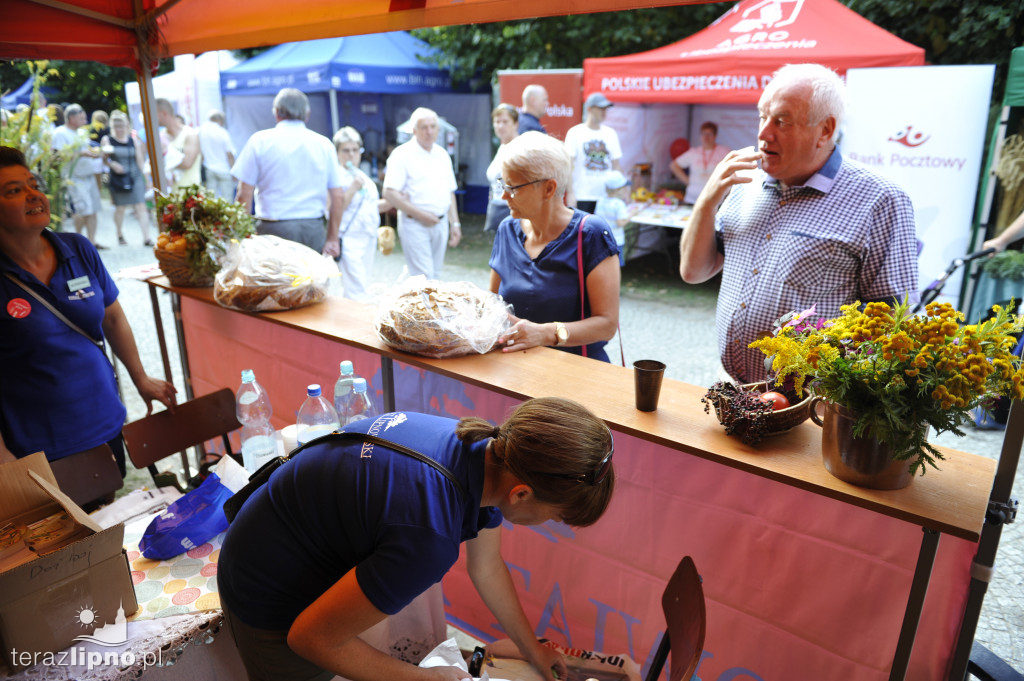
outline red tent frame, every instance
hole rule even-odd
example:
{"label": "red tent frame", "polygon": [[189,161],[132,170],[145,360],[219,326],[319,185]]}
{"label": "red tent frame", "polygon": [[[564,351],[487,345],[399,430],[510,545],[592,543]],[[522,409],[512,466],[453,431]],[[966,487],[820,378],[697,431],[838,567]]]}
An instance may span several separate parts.
{"label": "red tent frame", "polygon": [[924,65],[924,50],[904,41],[865,19],[836,0],[743,0],[708,27],[681,41],[649,51],[626,56],[584,59],[584,97],[599,91],[615,102],[658,103],[755,104],[774,71],[788,63],[814,62],[829,66],[842,75],[850,68]]}

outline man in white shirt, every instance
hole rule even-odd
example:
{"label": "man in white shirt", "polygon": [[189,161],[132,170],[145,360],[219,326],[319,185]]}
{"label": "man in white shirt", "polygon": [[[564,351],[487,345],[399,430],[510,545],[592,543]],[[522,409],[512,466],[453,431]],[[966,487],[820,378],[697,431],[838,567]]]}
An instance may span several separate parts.
{"label": "man in white shirt", "polygon": [[309,114],[308,98],[301,91],[285,87],[275,97],[273,109],[277,122],[275,128],[254,133],[244,146],[231,170],[232,177],[240,181],[236,201],[246,206],[256,201],[257,233],[274,235],[301,243],[336,258],[340,253],[338,232],[345,205],[340,169],[333,145],[329,139],[306,128],[305,122]]}
{"label": "man in white shirt", "polygon": [[716,142],[718,127],[714,122],[704,122],[700,128],[701,144],[688,150],[672,161],[670,168],[674,176],[687,186],[683,203],[690,205],[694,204],[717,166],[731,150]]}
{"label": "man in white shirt", "polygon": [[65,111],[65,123],[57,128],[53,134],[53,146],[58,149],[71,148],[75,151],[63,169],[63,175],[68,187],[75,230],[80,234],[84,231],[89,241],[101,250],[106,247],[96,243],[97,215],[101,207],[99,190],[94,177],[94,160],[102,156],[98,149],[90,147],[88,138],[81,129],[87,124],[87,114],[79,104],[70,104]]}
{"label": "man in white shirt", "polygon": [[205,186],[213,190],[217,196],[231,201],[235,195],[235,183],[231,175],[231,168],[235,160],[235,150],[227,130],[224,113],[218,110],[212,110],[208,116],[208,120],[197,129],[202,157],[202,164],[205,174]]}
{"label": "man in white shirt", "polygon": [[462,237],[455,195],[457,185],[450,156],[443,147],[436,144],[439,131],[439,120],[435,111],[420,107],[411,114],[414,137],[394,150],[388,159],[386,173],[383,183],[384,198],[399,211],[398,232],[410,277],[421,273],[429,279],[439,279],[447,246],[456,247]]}
{"label": "man in white shirt", "polygon": [[584,122],[573,127],[566,133],[565,144],[573,163],[572,181],[567,194],[567,205],[593,214],[597,202],[606,195],[605,182],[613,171],[621,172],[620,163],[622,153],[618,136],[614,129],[604,124],[607,109],[613,105],[602,93],[592,93],[584,103],[585,117]]}

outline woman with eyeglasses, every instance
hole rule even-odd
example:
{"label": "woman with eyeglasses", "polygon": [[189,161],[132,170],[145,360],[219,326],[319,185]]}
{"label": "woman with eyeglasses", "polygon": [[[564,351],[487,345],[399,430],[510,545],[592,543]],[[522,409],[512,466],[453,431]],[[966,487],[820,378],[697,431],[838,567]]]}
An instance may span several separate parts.
{"label": "woman with eyeglasses", "polygon": [[[536,525],[552,519],[580,528],[595,523],[607,508],[614,488],[613,439],[608,426],[581,405],[561,398],[539,398],[522,403],[500,427],[474,416],[457,420],[417,413],[395,412],[347,425],[344,430],[372,434],[422,453],[447,469],[447,474],[405,453],[376,444],[325,439],[299,452],[245,503],[228,530],[217,566],[221,601],[250,680],[283,681],[331,678],[458,681],[470,675],[454,667],[419,669],[371,646],[359,636],[404,608],[442,579],[458,558],[461,544],[466,544],[467,569],[474,586],[503,629],[546,681],[567,677],[562,655],[537,643],[500,553],[500,524],[503,519],[518,525]],[[422,646],[424,655],[440,640]]]}
{"label": "woman with eyeglasses", "polygon": [[361,135],[354,128],[346,126],[338,130],[333,138],[342,172],[342,182],[347,185],[344,193],[345,208],[339,229],[340,254],[339,262],[345,297],[358,300],[365,300],[376,250],[380,213],[388,210],[389,204],[381,199],[376,184],[360,169],[361,155],[363,151]]}
{"label": "woman with eyeglasses", "polygon": [[486,171],[486,175],[489,185],[489,200],[486,213],[484,228],[485,232],[491,233],[496,232],[498,226],[509,214],[508,203],[502,198],[503,192],[502,169],[502,156],[507,144],[518,136],[518,124],[519,114],[515,107],[507,103],[500,103],[492,112],[491,116],[494,135],[499,139],[499,147]]}
{"label": "woman with eyeglasses", "polygon": [[503,155],[503,195],[512,213],[498,227],[489,264],[491,268],[490,288],[514,308],[513,326],[499,341],[505,353],[541,346],[548,346],[608,362],[605,345],[614,335],[618,325],[620,273],[617,245],[610,226],[603,219],[565,205],[565,194],[571,180],[572,162],[562,142],[538,132],[526,132],[507,144]]}

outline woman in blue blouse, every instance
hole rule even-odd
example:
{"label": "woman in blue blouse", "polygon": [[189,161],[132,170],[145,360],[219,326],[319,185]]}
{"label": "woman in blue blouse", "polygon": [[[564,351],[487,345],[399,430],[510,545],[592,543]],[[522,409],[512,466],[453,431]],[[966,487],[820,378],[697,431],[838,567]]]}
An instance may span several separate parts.
{"label": "woman in blue blouse", "polygon": [[[527,132],[510,142],[504,147],[503,166],[504,197],[512,213],[498,227],[489,264],[491,268],[490,288],[513,306],[515,315],[509,333],[499,340],[505,353],[540,346],[551,346],[604,361],[609,361],[603,346],[615,334],[618,324],[620,273],[617,244],[608,225],[603,219],[566,206],[563,198],[571,178],[571,160],[562,142],[538,132]],[[584,298],[581,311],[578,257],[581,222]]]}

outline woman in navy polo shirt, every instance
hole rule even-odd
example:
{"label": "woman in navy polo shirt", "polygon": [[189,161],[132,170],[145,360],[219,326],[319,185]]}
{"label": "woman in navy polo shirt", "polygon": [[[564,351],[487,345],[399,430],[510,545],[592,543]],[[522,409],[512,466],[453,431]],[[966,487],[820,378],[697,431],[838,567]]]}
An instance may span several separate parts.
{"label": "woman in navy polo shirt", "polygon": [[378,444],[324,439],[307,448],[279,469],[248,499],[227,531],[218,563],[218,586],[225,615],[251,681],[326,681],[338,673],[348,678],[457,681],[470,675],[454,667],[422,669],[390,657],[358,637],[438,582],[455,562],[465,543],[467,573],[503,630],[546,681],[554,681],[553,666],[564,680],[567,670],[560,654],[539,644],[522,609],[500,551],[501,520],[528,526],[558,519],[572,526],[590,526],[605,513],[614,489],[613,442],[608,426],[583,406],[562,398],[538,398],[522,403],[500,427],[474,416],[459,420],[408,412],[393,412],[347,425],[346,431],[369,433],[417,451],[448,469],[453,479],[414,457]]}
{"label": "woman in navy polo shirt", "polygon": [[[126,368],[149,410],[154,398],[171,407],[176,392],[172,384],[146,375],[127,319],[117,299],[118,291],[92,243],[78,234],[50,232],[50,205],[41,185],[28,168],[23,153],[16,149],[0,146],[0,363],[3,367],[0,383],[0,461],[44,451],[50,462],[108,442],[124,477],[125,463],[120,431],[127,411],[119,399],[113,368],[99,344],[105,338]],[[89,338],[70,327],[20,285],[26,286],[79,327]]]}
{"label": "woman in navy polo shirt", "polygon": [[[617,245],[610,228],[603,219],[566,206],[563,198],[571,180],[572,162],[562,142],[541,133],[526,132],[505,145],[503,159],[503,197],[508,203],[511,215],[499,225],[492,250],[490,288],[514,307],[514,323],[507,335],[499,340],[505,353],[540,346],[549,346],[608,362],[604,347],[618,327],[620,271]],[[580,261],[584,283],[582,306],[580,299]]]}

